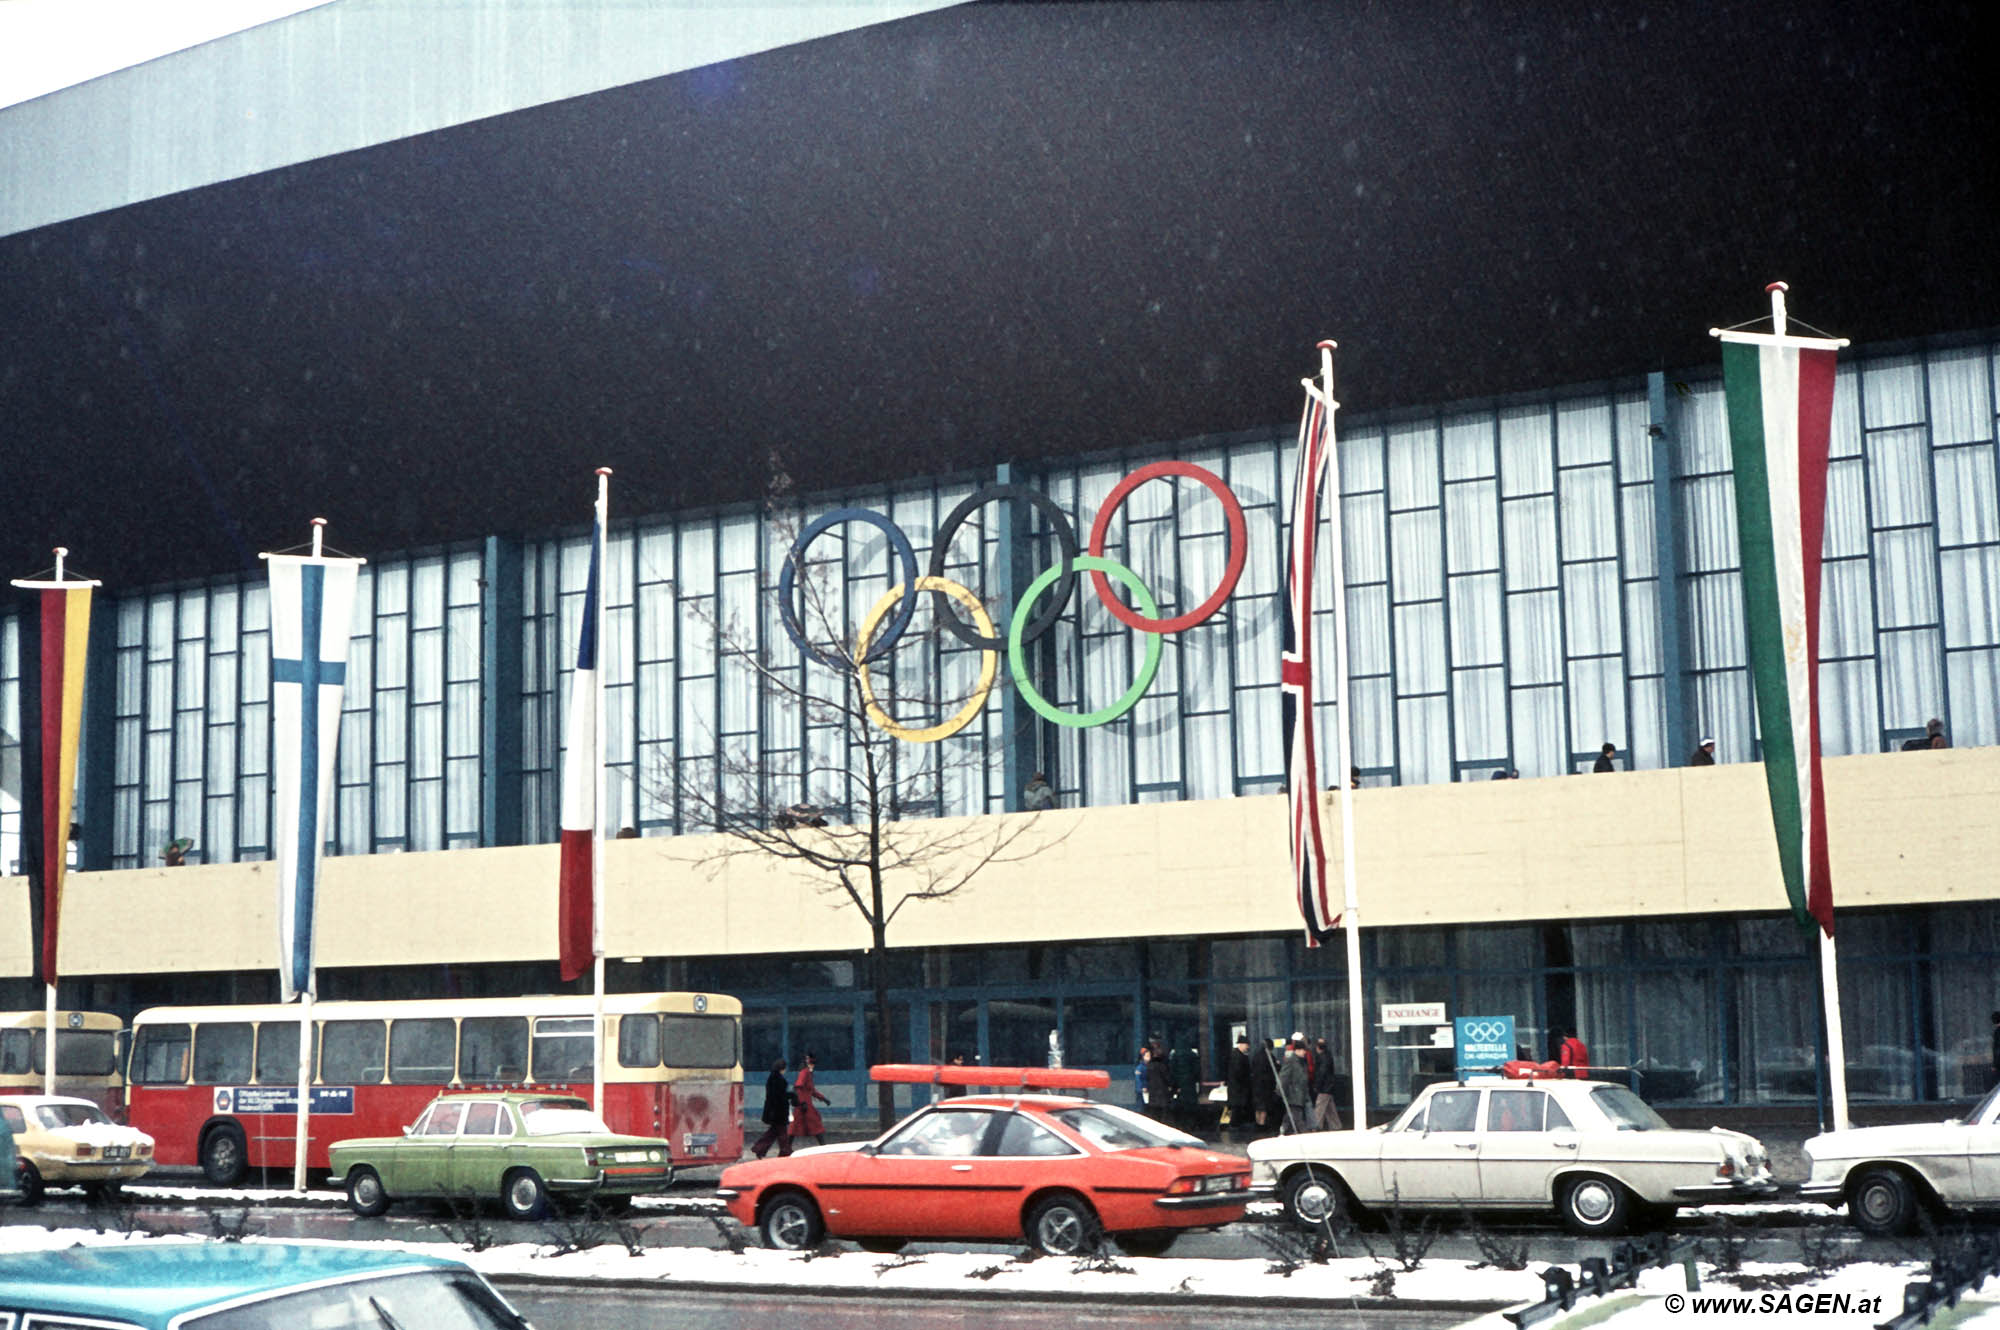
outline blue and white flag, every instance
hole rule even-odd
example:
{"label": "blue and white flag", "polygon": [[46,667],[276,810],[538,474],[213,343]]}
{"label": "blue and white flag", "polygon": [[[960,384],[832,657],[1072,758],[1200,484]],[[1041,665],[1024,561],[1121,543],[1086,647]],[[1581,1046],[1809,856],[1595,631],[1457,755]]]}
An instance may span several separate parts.
{"label": "blue and white flag", "polygon": [[330,821],[334,760],[342,711],[347,654],[359,559],[269,554],[274,791],[271,818],[279,891],[279,966],[282,1001],[314,992],[314,906],[319,865]]}

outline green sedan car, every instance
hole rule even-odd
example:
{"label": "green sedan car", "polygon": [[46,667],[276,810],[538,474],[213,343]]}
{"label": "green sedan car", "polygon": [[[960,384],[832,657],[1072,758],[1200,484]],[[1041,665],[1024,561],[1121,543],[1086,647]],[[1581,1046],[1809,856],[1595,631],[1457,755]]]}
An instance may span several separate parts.
{"label": "green sedan car", "polygon": [[336,1186],[344,1183],[350,1207],[360,1216],[380,1215],[397,1198],[497,1197],[510,1217],[528,1221],[545,1215],[553,1197],[597,1200],[616,1210],[626,1207],[632,1195],[662,1190],[672,1183],[671,1146],[667,1140],[613,1134],[581,1098],[527,1093],[454,1093],[438,1097],[400,1138],[361,1138],[335,1142],[330,1147],[331,1174]]}

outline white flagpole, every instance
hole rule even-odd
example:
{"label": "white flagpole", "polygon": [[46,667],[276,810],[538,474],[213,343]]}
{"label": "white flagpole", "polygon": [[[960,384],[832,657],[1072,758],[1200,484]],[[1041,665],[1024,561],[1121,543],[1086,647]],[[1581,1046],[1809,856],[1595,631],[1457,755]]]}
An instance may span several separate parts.
{"label": "white flagpole", "polygon": [[1319,398],[1325,412],[1325,455],[1331,579],[1335,632],[1334,651],[1336,726],[1336,765],[1342,833],[1343,917],[1348,979],[1352,1127],[1357,1130],[1367,1127],[1366,1011],[1362,985],[1352,788],[1352,733],[1350,717],[1347,615],[1344,568],[1344,530],[1341,479],[1334,424],[1339,403],[1334,399],[1332,353],[1338,343],[1325,339],[1318,344],[1321,360],[1320,386],[1308,380],[1305,387]]}
{"label": "white flagpole", "polygon": [[605,738],[605,685],[609,661],[609,648],[603,611],[610,572],[608,564],[608,481],[613,471],[607,467],[597,468],[596,531],[594,557],[599,570],[595,604],[585,608],[595,619],[597,652],[593,704],[595,805],[592,832],[592,890],[593,1024],[592,1029],[593,1107],[600,1117],[604,1117],[604,990],[605,962],[603,942],[604,852],[604,823],[607,810],[607,777],[604,756]]}
{"label": "white flagpole", "polygon": [[[307,1159],[309,1135],[313,987],[312,976],[308,973],[306,986],[301,992],[297,1097],[295,1107],[295,1142],[294,1191],[302,1195],[307,1190]],[[316,558],[322,557],[325,518],[311,518],[312,532],[311,556]],[[318,723],[317,699],[301,698],[301,726]],[[321,642],[302,639],[302,653],[321,651]]]}

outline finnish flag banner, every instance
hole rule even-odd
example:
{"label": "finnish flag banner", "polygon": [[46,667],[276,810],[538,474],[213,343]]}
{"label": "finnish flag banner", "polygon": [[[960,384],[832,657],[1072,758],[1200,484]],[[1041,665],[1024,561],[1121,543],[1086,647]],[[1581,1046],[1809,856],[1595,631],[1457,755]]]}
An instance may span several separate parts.
{"label": "finnish flag banner", "polygon": [[282,1001],[314,992],[314,906],[321,856],[331,817],[333,766],[341,717],[351,621],[360,560],[269,554],[274,785],[272,835],[279,890],[279,966]]}

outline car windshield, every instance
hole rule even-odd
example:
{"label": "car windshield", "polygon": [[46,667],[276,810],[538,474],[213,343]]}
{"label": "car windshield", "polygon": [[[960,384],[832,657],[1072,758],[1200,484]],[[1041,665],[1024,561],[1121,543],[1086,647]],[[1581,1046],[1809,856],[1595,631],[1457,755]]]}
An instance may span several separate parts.
{"label": "car windshield", "polygon": [[1989,1122],[1997,1100],[2000,1101],[2000,1084],[1996,1084],[1968,1113],[1962,1121],[1971,1124],[1979,1124]]}
{"label": "car windshield", "polygon": [[1115,1150],[1167,1146],[1203,1146],[1201,1139],[1114,1105],[1093,1104],[1051,1111],[1050,1117],[1101,1149]]}
{"label": "car windshield", "polygon": [[313,1330],[383,1330],[398,1326],[411,1330],[525,1330],[526,1324],[486,1285],[471,1273],[437,1270],[364,1279],[277,1296],[184,1321],[191,1330],[266,1330],[273,1326],[309,1327]]}
{"label": "car windshield", "polygon": [[1592,1099],[1611,1124],[1618,1130],[1672,1130],[1671,1125],[1633,1092],[1622,1086],[1600,1086],[1592,1091]]}
{"label": "car windshield", "polygon": [[82,1103],[55,1103],[40,1105],[35,1110],[35,1115],[42,1126],[51,1129],[110,1122],[108,1116],[94,1104]]}
{"label": "car windshield", "polygon": [[574,1103],[555,1103],[532,1101],[519,1106],[524,1129],[529,1135],[542,1136],[565,1134],[586,1134],[609,1135],[611,1131],[598,1115],[587,1108]]}

